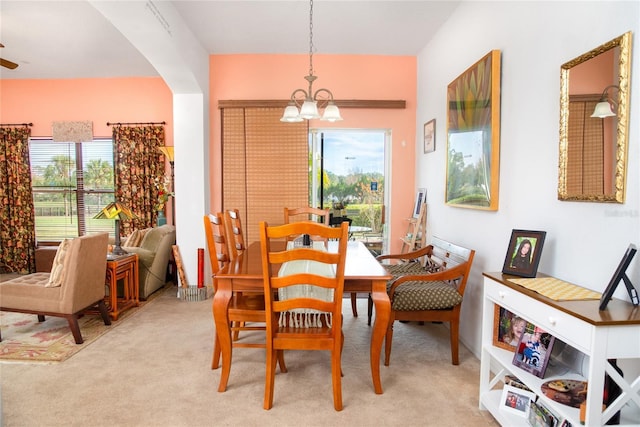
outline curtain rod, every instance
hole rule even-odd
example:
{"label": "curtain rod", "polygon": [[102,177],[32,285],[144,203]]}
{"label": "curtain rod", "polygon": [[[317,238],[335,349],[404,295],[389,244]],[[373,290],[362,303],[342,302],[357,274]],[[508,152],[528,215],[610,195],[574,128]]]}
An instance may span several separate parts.
{"label": "curtain rod", "polygon": [[0,124],[0,126],[6,127],[7,126],[20,126],[29,127],[33,126],[33,123],[16,123],[14,124]]}
{"label": "curtain rod", "polygon": [[107,122],[106,125],[109,126],[115,126],[134,125],[154,125],[161,124],[159,125],[164,125],[167,123],[164,121],[160,122],[139,122],[123,123],[117,122],[119,123],[113,123]]}

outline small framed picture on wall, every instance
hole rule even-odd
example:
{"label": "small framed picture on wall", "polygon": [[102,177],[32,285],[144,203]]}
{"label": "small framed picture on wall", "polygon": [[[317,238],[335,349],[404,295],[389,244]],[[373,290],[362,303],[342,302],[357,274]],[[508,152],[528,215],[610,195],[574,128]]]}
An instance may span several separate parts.
{"label": "small framed picture on wall", "polygon": [[436,121],[437,120],[433,119],[424,124],[424,153],[427,153],[435,151],[435,129]]}

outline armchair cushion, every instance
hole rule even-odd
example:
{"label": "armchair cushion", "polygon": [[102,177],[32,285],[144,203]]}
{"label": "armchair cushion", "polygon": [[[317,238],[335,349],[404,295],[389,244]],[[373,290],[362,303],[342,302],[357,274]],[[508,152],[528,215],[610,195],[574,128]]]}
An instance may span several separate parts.
{"label": "armchair cushion", "polygon": [[[419,262],[406,262],[406,263],[387,265],[385,267],[390,274],[395,278],[406,275],[424,274],[426,272],[433,272],[433,270],[429,270],[424,268]],[[434,270],[438,272],[438,269]]]}
{"label": "armchair cushion", "polygon": [[57,249],[53,262],[49,279],[44,285],[46,287],[57,287],[61,286],[64,280],[64,274],[67,269],[68,261],[69,257],[67,255],[69,251],[71,240],[67,239],[63,239]]}
{"label": "armchair cushion", "polygon": [[139,247],[142,242],[144,237],[151,228],[139,230],[134,230],[128,237],[125,242],[123,242],[122,246],[131,247]]}
{"label": "armchair cushion", "polygon": [[409,281],[402,284],[396,288],[393,296],[392,309],[396,311],[417,311],[447,309],[455,306],[461,303],[463,298],[458,291],[455,284],[443,281],[426,282],[424,281]]}

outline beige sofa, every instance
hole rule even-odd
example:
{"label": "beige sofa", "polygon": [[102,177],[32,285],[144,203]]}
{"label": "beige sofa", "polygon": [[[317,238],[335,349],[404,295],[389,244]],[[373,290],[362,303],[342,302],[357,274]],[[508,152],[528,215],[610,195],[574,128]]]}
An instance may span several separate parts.
{"label": "beige sofa", "polygon": [[169,224],[155,227],[145,233],[143,239],[138,247],[122,246],[125,251],[138,254],[139,260],[139,282],[140,298],[144,300],[148,298],[152,293],[163,287],[166,283],[167,270],[172,248],[176,241],[176,231],[174,226]]}

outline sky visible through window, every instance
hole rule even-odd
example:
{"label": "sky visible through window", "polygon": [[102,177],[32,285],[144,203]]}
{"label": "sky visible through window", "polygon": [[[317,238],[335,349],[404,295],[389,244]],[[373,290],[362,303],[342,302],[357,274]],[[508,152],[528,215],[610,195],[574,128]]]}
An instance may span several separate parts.
{"label": "sky visible through window", "polygon": [[353,172],[366,173],[375,172],[384,173],[384,144],[385,136],[384,131],[347,131],[343,130],[329,131],[323,130],[324,138],[324,166],[326,170],[340,176],[345,176]]}

